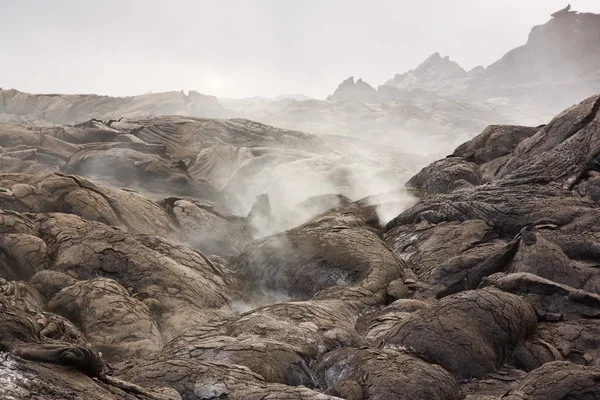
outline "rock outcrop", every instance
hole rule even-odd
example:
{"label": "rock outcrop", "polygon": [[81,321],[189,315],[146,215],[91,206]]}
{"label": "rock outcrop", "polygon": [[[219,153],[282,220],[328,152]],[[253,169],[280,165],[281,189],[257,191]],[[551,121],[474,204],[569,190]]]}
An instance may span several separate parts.
{"label": "rock outcrop", "polygon": [[349,100],[363,102],[374,102],[377,98],[377,90],[360,78],[355,83],[354,77],[350,77],[342,82],[335,91],[329,98],[330,99]]}
{"label": "rock outcrop", "polygon": [[409,91],[416,89],[437,90],[438,86],[453,80],[465,78],[468,76],[467,71],[463,69],[460,65],[453,61],[447,56],[443,57],[437,52],[436,52],[423,61],[418,67],[403,74],[398,74],[392,79],[383,84],[387,86]]}

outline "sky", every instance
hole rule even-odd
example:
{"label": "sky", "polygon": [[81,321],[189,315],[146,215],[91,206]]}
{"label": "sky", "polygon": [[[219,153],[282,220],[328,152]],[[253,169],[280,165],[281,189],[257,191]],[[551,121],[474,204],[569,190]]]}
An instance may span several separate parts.
{"label": "sky", "polygon": [[[565,7],[568,0],[209,0],[109,0],[97,1],[75,0],[0,0],[0,88],[36,93],[91,93],[122,96],[173,90],[192,90],[221,97],[275,96],[286,93],[302,93],[315,98],[323,98],[332,93],[341,81],[351,76],[362,78],[376,88],[395,75],[413,68],[434,52],[447,55],[466,69],[479,65],[487,66],[511,49],[525,43],[532,27],[547,22],[551,13]],[[600,13],[600,0],[572,0],[572,10]]]}

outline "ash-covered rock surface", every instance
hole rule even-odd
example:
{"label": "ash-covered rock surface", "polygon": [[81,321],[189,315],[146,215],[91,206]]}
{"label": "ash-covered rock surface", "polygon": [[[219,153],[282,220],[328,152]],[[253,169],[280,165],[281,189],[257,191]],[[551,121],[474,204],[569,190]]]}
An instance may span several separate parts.
{"label": "ash-covered rock surface", "polygon": [[168,116],[54,126],[0,125],[0,398],[13,400],[106,399],[230,399],[475,400],[600,399],[600,262],[600,96],[593,96],[566,110],[541,127],[493,126],[408,179],[411,160],[397,150],[347,138],[305,134],[238,119],[221,120]]}

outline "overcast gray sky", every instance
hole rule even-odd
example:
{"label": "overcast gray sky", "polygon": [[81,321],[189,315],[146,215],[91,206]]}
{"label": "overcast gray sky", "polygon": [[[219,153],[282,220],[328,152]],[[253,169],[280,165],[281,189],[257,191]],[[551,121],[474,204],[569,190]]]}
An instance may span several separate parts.
{"label": "overcast gray sky", "polygon": [[[415,67],[436,50],[469,69],[477,65],[487,66],[512,48],[525,43],[532,26],[544,23],[550,19],[550,13],[566,6],[567,0],[200,0],[108,0],[98,1],[74,0],[0,0],[0,87],[38,93],[93,93],[115,95],[134,95],[149,91],[192,90],[224,97],[274,96],[283,93],[304,93],[314,97],[323,98],[334,91],[338,83],[350,76],[360,77],[376,87],[394,75]],[[572,0],[573,10],[600,12],[600,0]]]}

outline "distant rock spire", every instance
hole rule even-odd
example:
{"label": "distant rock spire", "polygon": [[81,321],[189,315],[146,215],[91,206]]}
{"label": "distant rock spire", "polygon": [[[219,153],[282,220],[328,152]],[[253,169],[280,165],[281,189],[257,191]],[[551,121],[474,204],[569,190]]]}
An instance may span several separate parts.
{"label": "distant rock spire", "polygon": [[559,17],[564,15],[568,15],[570,12],[571,6],[569,3],[565,8],[551,14],[552,17]]}
{"label": "distant rock spire", "polygon": [[352,76],[340,83],[333,95],[328,96],[328,100],[336,99],[340,99],[362,101],[373,101],[377,96],[377,90],[360,78],[355,83],[354,77]]}

